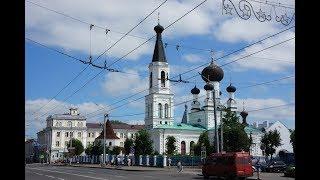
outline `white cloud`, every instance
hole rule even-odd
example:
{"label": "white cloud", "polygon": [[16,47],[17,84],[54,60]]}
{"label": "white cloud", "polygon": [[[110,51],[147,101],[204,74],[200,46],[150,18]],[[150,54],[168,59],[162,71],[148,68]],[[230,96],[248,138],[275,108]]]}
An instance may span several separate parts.
{"label": "white cloud", "polygon": [[[232,69],[235,71],[244,71],[252,69],[260,70],[273,73],[283,72],[290,68],[294,67],[295,57],[295,39],[288,41],[276,46],[272,47],[247,58],[244,58],[231,64]],[[262,43],[254,45],[244,50],[240,53],[229,58],[228,58],[227,62],[234,60],[259,51],[263,49],[267,48],[273,45],[289,39],[295,36],[295,32],[287,32],[281,35],[267,40]]]}
{"label": "white cloud", "polygon": [[144,92],[140,94],[140,96],[149,92],[145,89],[148,89],[147,85],[148,79],[147,77],[143,78],[139,76],[137,71],[128,69],[129,70],[123,70],[128,73],[132,73],[133,74],[115,73],[107,73],[103,82],[102,83],[102,87],[106,94],[106,95],[110,95],[116,97],[128,94],[131,94],[139,92],[145,90]]}
{"label": "white cloud", "polygon": [[188,62],[192,63],[196,63],[203,62],[203,58],[201,56],[194,54],[187,54],[182,57],[182,58]]}
{"label": "white cloud", "polygon": [[241,41],[253,41],[269,34],[273,34],[279,30],[274,23],[259,23],[256,19],[246,20],[242,20],[238,18],[231,18],[221,23],[218,27],[213,33],[216,38],[221,41],[233,43]]}
{"label": "white cloud", "polygon": [[267,109],[259,111],[254,111],[250,112],[250,110],[254,110],[266,108],[274,106],[289,104],[291,102],[287,102],[281,99],[273,98],[259,99],[250,98],[246,99],[238,99],[237,102],[238,108],[241,112],[242,108],[242,102],[245,102],[245,107],[246,111],[249,111],[248,119],[249,117],[252,121],[271,120],[275,121],[278,120],[291,120],[295,118],[295,114],[294,105],[278,107],[277,108]]}

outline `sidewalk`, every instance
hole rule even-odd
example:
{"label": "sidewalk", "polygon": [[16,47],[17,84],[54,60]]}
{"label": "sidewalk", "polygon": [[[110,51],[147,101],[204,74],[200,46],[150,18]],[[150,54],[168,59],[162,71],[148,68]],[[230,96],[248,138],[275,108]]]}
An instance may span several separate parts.
{"label": "sidewalk", "polygon": [[[71,167],[77,167],[96,168],[101,168],[117,170],[132,171],[170,171],[174,172],[177,171],[176,167],[172,167],[171,165],[171,168],[165,167],[166,168],[156,167],[138,166],[119,166],[119,167],[107,165],[108,166],[103,167],[102,168],[100,164],[72,164]],[[189,167],[184,167],[182,173],[195,174],[201,174],[201,169],[194,167],[195,168]],[[68,164],[53,164],[51,165],[58,166],[71,166]]]}

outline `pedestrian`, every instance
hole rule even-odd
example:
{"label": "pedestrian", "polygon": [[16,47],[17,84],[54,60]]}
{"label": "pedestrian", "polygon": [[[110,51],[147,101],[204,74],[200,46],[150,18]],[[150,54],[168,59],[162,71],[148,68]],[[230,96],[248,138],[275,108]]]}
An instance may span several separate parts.
{"label": "pedestrian", "polygon": [[182,172],[183,169],[181,161],[179,160],[177,164],[177,168],[179,173]]}
{"label": "pedestrian", "polygon": [[119,167],[121,163],[120,161],[120,157],[118,155],[117,159],[116,163],[117,161],[117,167]]}
{"label": "pedestrian", "polygon": [[171,165],[171,161],[172,161],[170,157],[168,159],[168,166],[170,170]]}
{"label": "pedestrian", "polygon": [[131,159],[128,157],[127,162],[129,167],[131,164]]}

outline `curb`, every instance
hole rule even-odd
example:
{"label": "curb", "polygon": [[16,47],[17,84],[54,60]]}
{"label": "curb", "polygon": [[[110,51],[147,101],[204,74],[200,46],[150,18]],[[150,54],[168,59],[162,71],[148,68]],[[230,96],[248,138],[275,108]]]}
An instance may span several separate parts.
{"label": "curb", "polygon": [[61,166],[76,167],[91,168],[109,169],[114,170],[130,171],[157,171],[161,170],[159,171],[163,171],[165,170],[161,168],[157,169],[125,169],[113,167],[109,167],[93,166],[89,166],[73,165],[59,165],[56,164],[52,166]]}

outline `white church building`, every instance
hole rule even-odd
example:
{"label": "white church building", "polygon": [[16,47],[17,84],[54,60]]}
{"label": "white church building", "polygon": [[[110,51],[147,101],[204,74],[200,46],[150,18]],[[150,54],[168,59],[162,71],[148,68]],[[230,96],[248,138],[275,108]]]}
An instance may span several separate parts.
{"label": "white church building", "polygon": [[[196,86],[190,91],[193,95],[193,100],[191,103],[191,109],[188,113],[187,105],[185,110],[184,117],[181,123],[174,123],[174,95],[170,90],[170,67],[166,57],[161,34],[164,29],[159,23],[154,29],[157,35],[152,61],[149,65],[149,94],[145,98],[145,127],[150,132],[154,145],[155,150],[161,154],[166,152],[165,144],[167,136],[174,136],[176,139],[176,146],[179,154],[190,154],[190,148],[192,143],[197,143],[200,134],[205,131],[209,131],[210,142],[214,142],[215,131],[214,114],[214,97],[217,109],[216,112],[217,127],[219,127],[222,114],[224,113],[222,104],[220,97],[221,93],[220,88],[220,82],[223,78],[224,74],[223,70],[212,61],[209,65],[202,70],[202,78],[205,82],[204,90],[206,91],[206,97],[203,103],[198,101],[200,90]],[[262,153],[260,149],[260,140],[263,133],[255,127],[247,125],[245,130],[252,138],[254,144],[251,149],[251,154],[257,156],[262,156]],[[224,108],[229,108],[233,111],[237,111],[236,103],[234,95],[236,88],[230,84],[226,91],[229,93],[229,98],[227,102],[227,107]],[[247,112],[244,111],[240,113],[244,121],[243,123],[246,123]]]}

